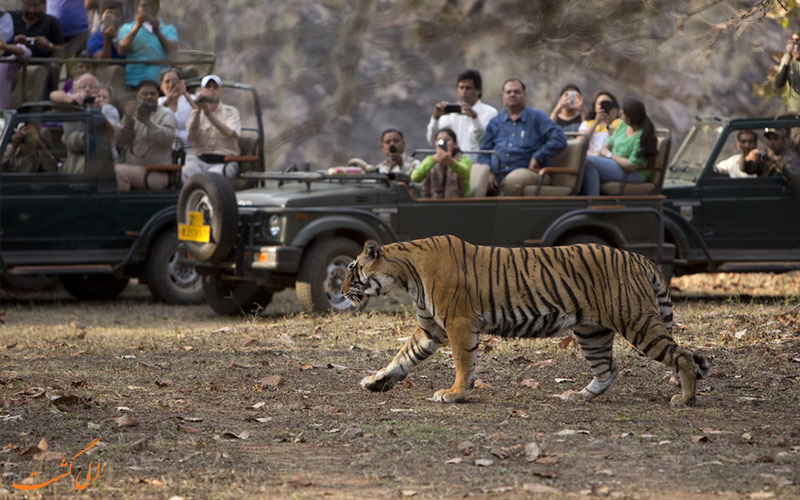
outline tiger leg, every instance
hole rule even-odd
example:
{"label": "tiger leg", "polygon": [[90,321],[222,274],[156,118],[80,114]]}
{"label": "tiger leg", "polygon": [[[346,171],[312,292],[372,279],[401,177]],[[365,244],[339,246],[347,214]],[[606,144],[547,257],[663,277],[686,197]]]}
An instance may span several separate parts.
{"label": "tiger leg", "polygon": [[435,352],[444,342],[446,335],[443,329],[431,319],[425,319],[418,316],[419,324],[413,334],[388,365],[374,374],[363,378],[360,383],[363,388],[376,392],[388,391],[398,382],[406,377],[412,368]]}
{"label": "tiger leg", "polygon": [[575,328],[574,332],[585,358],[590,364],[594,376],[592,380],[586,387],[579,391],[567,391],[559,396],[562,399],[575,402],[583,402],[588,401],[601,394],[611,385],[617,376],[618,370],[614,367],[612,355],[613,339],[616,332],[602,327],[597,328]]}
{"label": "tiger leg", "polygon": [[472,328],[470,320],[452,320],[446,329],[452,351],[456,373],[455,381],[450,388],[436,391],[432,399],[441,402],[462,402],[466,400],[467,394],[474,384],[474,365],[478,344],[478,334]]}
{"label": "tiger leg", "polygon": [[[669,334],[664,323],[659,315],[655,314],[644,321],[644,325],[637,328],[632,328],[623,334],[631,343],[649,357],[675,370],[680,381],[682,393],[675,395],[671,398],[671,405],[676,407],[693,405],[695,401],[696,381],[698,375],[704,373],[704,368],[707,369],[707,362],[699,370],[694,361],[695,357],[690,351],[679,346]],[[703,357],[698,355],[698,360],[706,361]]]}

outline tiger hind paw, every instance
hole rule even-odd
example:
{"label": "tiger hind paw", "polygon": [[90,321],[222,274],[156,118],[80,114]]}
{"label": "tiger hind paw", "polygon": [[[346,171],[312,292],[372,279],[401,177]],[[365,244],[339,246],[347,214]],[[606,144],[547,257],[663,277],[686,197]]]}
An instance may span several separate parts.
{"label": "tiger hind paw", "polygon": [[459,393],[458,391],[454,391],[450,389],[443,389],[435,392],[431,400],[438,402],[454,403],[466,401],[466,393]]}

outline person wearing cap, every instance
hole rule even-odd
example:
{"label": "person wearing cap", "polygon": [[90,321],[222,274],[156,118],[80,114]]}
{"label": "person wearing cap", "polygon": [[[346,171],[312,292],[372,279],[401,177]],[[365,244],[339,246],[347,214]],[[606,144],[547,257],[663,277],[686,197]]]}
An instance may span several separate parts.
{"label": "person wearing cap", "polygon": [[765,153],[753,148],[745,157],[745,172],[758,175],[758,177],[779,175],[783,176],[789,184],[794,195],[800,195],[800,156],[789,144],[787,128],[767,127],[763,133],[768,147]]}
{"label": "person wearing cap", "polygon": [[219,173],[228,177],[237,177],[239,170],[238,162],[225,161],[225,157],[240,155],[238,139],[241,134],[241,123],[239,111],[234,107],[221,103],[222,83],[218,76],[213,74],[202,77],[201,88],[197,93],[196,105],[190,114],[187,123],[188,138],[193,150],[187,153],[186,162],[182,170],[182,182],[195,174],[209,171]]}
{"label": "person wearing cap", "polygon": [[758,135],[752,130],[744,129],[737,132],[737,141],[736,146],[739,153],[719,162],[714,165],[714,172],[723,175],[727,175],[731,178],[746,178],[755,177],[755,175],[746,173],[744,170],[745,157],[753,150],[757,148]]}
{"label": "person wearing cap", "polygon": [[168,184],[168,175],[163,172],[151,172],[145,185],[146,166],[172,164],[172,145],[175,139],[178,125],[174,114],[167,108],[158,105],[158,84],[151,80],[142,80],[137,88],[136,101],[128,102],[125,107],[125,114],[117,129],[116,138],[117,146],[125,149],[124,163],[115,165],[115,171],[117,186],[120,191],[128,191],[134,188],[156,190],[164,189]]}
{"label": "person wearing cap", "polygon": [[[119,54],[130,60],[160,60],[177,51],[178,47],[178,36],[175,26],[163,23],[158,16],[160,5],[159,0],[139,0],[137,13],[134,21],[122,25],[117,34]],[[143,80],[159,81],[160,72],[165,66],[151,64],[127,64],[125,78],[126,84],[131,87],[135,87]]]}
{"label": "person wearing cap", "polygon": [[[23,61],[28,59],[31,55],[31,51],[25,44],[12,42],[14,34],[14,29],[13,20],[10,13],[6,12],[0,14],[0,61]],[[10,98],[13,81],[21,66],[20,65],[6,62],[0,62],[0,108],[5,109],[9,108]],[[40,92],[44,90],[43,81]]]}

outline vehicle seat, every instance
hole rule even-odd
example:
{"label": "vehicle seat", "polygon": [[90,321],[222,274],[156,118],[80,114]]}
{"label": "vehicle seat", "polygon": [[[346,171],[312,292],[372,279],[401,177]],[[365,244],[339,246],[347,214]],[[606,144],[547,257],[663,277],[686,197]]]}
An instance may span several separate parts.
{"label": "vehicle seat", "polygon": [[585,161],[587,148],[585,135],[568,136],[566,149],[550,160],[550,166],[540,169],[539,174],[540,182],[536,185],[528,185],[523,188],[523,196],[555,196],[574,195],[579,192],[585,167]]}
{"label": "vehicle seat", "polygon": [[480,163],[472,163],[470,171],[470,192],[468,195],[470,198],[485,197],[487,193],[491,170],[489,165]]}
{"label": "vehicle seat", "polygon": [[81,131],[74,131],[69,134],[67,140],[67,147],[70,153],[63,164],[62,172],[68,174],[80,174],[84,173],[86,161],[85,156],[86,147],[85,132]]}
{"label": "vehicle seat", "polygon": [[[225,158],[225,162],[236,161],[239,165],[239,174],[252,171],[261,171],[261,166],[258,154],[258,137],[243,135],[238,138],[238,142],[240,150],[240,155]],[[253,186],[255,181],[251,179],[243,179],[238,176],[235,178],[231,179],[235,190],[245,189]]]}
{"label": "vehicle seat", "polygon": [[601,194],[608,195],[641,195],[658,193],[662,187],[671,144],[671,137],[670,132],[666,129],[656,129],[657,145],[658,152],[648,182],[636,183],[626,183],[627,177],[621,182],[607,182],[601,184]]}

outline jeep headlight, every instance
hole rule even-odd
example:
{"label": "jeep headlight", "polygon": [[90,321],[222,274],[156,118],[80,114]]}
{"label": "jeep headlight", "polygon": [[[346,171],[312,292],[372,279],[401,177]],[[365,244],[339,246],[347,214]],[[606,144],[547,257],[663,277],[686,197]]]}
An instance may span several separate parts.
{"label": "jeep headlight", "polygon": [[268,232],[271,237],[275,239],[279,238],[281,231],[281,217],[277,215],[272,215],[268,221]]}

